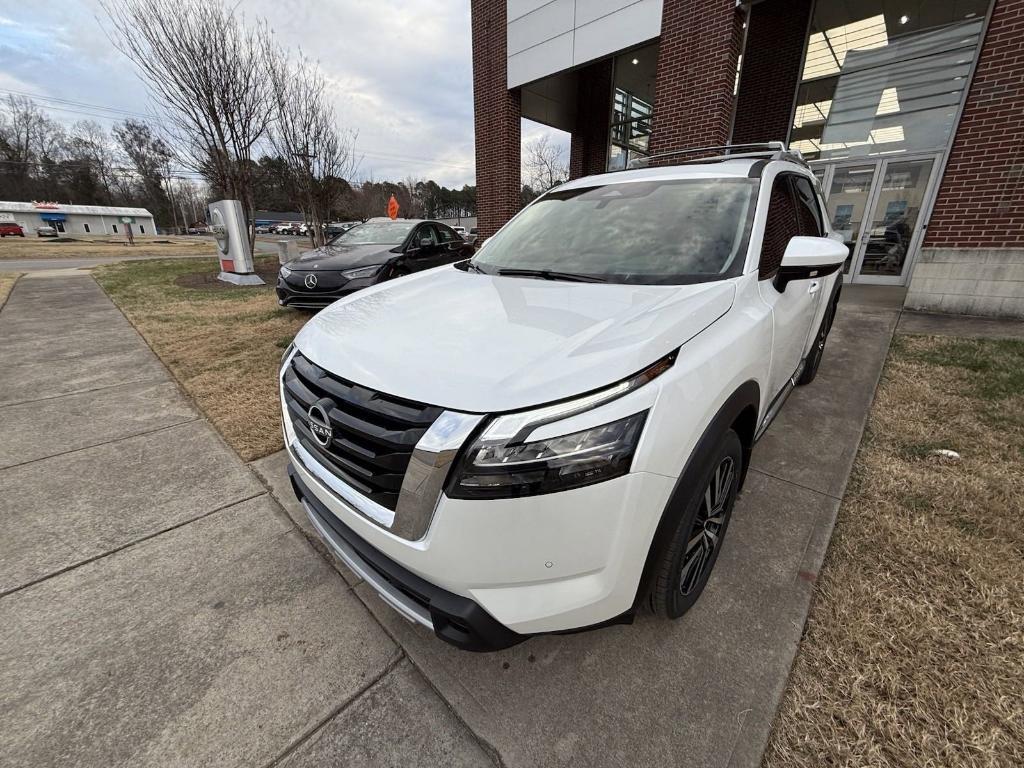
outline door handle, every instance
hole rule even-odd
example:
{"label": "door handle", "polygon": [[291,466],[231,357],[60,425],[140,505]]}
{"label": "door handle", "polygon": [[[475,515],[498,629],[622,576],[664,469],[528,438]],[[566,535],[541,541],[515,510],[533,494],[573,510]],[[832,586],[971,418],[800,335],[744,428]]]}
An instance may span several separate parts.
{"label": "door handle", "polygon": [[809,294],[813,294],[817,292],[820,288],[820,281],[814,281],[810,283],[808,291]]}

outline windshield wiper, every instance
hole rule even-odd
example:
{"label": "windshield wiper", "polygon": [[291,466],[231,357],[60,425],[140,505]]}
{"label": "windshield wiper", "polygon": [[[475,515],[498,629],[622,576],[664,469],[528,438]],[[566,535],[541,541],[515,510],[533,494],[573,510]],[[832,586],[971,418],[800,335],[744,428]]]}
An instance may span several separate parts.
{"label": "windshield wiper", "polygon": [[510,276],[533,277],[549,280],[558,280],[580,282],[591,282],[598,283],[609,281],[605,278],[599,276],[568,272],[556,271],[545,269],[532,269],[504,268],[498,270],[497,274],[503,276]]}
{"label": "windshield wiper", "polygon": [[489,274],[484,270],[477,265],[471,260],[468,260],[463,263],[466,271],[473,271],[482,274]]}

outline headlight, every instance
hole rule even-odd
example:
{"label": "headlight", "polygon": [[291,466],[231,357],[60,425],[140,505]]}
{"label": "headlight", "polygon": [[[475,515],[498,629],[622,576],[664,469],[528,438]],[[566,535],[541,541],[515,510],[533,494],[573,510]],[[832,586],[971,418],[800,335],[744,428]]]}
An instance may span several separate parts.
{"label": "headlight", "polygon": [[447,491],[448,497],[470,499],[506,498],[537,495],[581,487],[627,474],[647,415],[647,410],[622,419],[575,433],[533,442],[514,444],[501,439],[489,440],[487,429],[469,448]]}
{"label": "headlight", "polygon": [[668,370],[675,361],[674,352],[638,374],[615,385],[574,400],[557,403],[528,411],[495,416],[463,452],[447,483],[446,494],[452,498],[476,499],[530,496],[581,487],[627,474],[647,416],[646,410],[609,423],[564,435],[533,441],[527,440],[537,427],[565,419],[599,406],[635,390]]}
{"label": "headlight", "polygon": [[282,265],[279,271],[281,278],[287,278],[292,274],[292,270],[287,267]]}
{"label": "headlight", "polygon": [[365,278],[375,276],[383,265],[373,265],[371,266],[361,267],[342,271],[342,275],[347,278],[352,279]]}

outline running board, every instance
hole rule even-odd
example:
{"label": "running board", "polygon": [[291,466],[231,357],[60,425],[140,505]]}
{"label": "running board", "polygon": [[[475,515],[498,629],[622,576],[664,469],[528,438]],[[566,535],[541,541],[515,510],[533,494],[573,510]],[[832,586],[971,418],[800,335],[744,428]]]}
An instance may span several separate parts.
{"label": "running board", "polygon": [[788,397],[795,387],[806,366],[806,360],[802,360],[794,374],[789,378],[780,392],[771,403],[765,416],[754,436],[754,443],[758,441],[774,420],[780,411]]}

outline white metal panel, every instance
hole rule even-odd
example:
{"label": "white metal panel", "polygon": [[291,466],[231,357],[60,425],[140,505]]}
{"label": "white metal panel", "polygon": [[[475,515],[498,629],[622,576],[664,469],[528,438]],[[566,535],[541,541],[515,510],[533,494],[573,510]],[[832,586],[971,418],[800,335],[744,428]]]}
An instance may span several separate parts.
{"label": "white metal panel", "polygon": [[641,1],[642,0],[577,0],[576,5],[575,24],[577,28],[585,25],[597,19],[624,9]]}
{"label": "white metal panel", "polygon": [[572,45],[573,33],[570,31],[512,56],[508,56],[507,65],[508,88],[513,88],[553,73],[568,69],[572,66]]}
{"label": "white metal panel", "polygon": [[573,28],[574,0],[555,0],[507,24],[507,54],[511,56],[567,32],[571,32]]}
{"label": "white metal panel", "polygon": [[507,0],[507,23],[516,19],[540,8],[552,2],[552,0]]}
{"label": "white metal panel", "polygon": [[[574,44],[573,64],[577,65],[603,57],[660,35],[662,7],[662,0],[642,0],[609,14],[601,16],[586,24],[581,24],[578,15]],[[577,2],[577,10],[591,3],[587,2]]]}
{"label": "white metal panel", "polygon": [[511,89],[583,63],[604,57],[660,36],[662,0],[521,0],[507,0],[507,84]]}

